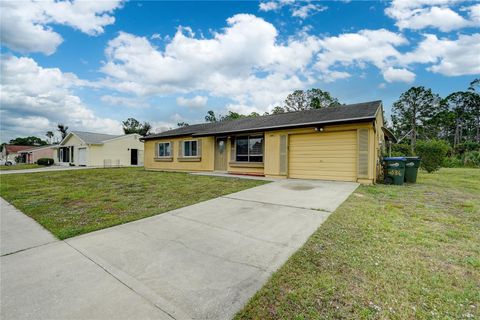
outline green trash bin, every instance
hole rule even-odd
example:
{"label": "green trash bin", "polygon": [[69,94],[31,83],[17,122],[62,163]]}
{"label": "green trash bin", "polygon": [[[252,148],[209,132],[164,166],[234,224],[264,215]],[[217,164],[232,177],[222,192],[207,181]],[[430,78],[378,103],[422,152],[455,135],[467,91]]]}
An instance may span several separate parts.
{"label": "green trash bin", "polygon": [[384,175],[384,181],[386,184],[403,185],[404,181],[405,168],[406,158],[404,157],[388,157],[383,159]]}
{"label": "green trash bin", "polygon": [[417,176],[420,163],[420,158],[418,157],[406,157],[405,170],[405,179],[404,181],[408,183],[416,183]]}

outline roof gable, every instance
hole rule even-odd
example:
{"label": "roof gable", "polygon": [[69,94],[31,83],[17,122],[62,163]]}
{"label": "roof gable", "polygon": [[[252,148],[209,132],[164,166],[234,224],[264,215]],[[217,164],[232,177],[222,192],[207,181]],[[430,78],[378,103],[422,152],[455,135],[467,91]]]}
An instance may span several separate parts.
{"label": "roof gable", "polygon": [[105,134],[89,132],[81,131],[71,131],[62,141],[59,145],[65,145],[66,141],[67,143],[71,137],[74,136],[82,141],[83,143],[88,144],[96,144],[100,145],[104,143],[104,141],[110,140],[116,138],[124,136],[122,135],[117,135]]}

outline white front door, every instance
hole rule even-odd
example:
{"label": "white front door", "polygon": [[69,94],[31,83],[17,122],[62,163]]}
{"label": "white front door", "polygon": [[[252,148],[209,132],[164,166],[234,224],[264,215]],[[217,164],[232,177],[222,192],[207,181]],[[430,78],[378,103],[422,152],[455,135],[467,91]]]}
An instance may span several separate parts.
{"label": "white front door", "polygon": [[86,166],[87,163],[86,158],[86,148],[79,148],[78,151],[78,165],[82,166]]}

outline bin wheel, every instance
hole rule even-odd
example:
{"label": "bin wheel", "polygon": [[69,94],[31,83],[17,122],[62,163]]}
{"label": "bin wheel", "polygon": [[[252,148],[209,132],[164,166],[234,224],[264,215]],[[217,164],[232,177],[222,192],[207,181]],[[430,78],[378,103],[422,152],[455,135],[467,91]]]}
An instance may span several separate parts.
{"label": "bin wheel", "polygon": [[390,185],[394,183],[393,178],[389,177],[386,177],[384,181],[384,183]]}

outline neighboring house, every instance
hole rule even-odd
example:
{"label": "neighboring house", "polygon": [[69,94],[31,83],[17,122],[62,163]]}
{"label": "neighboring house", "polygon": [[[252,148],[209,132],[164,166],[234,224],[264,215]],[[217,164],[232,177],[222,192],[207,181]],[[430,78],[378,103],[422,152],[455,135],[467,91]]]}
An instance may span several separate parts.
{"label": "neighboring house", "polygon": [[16,145],[6,144],[8,145],[4,145],[1,154],[1,159],[7,161],[15,161],[16,157],[18,157],[19,156],[21,151],[32,148],[33,146]]}
{"label": "neighboring house", "polygon": [[382,128],[384,124],[382,101],[369,102],[321,109],[301,111],[212,123],[193,125],[179,128],[145,137],[145,169],[181,171],[213,171],[274,177],[352,181],[372,184],[380,173],[380,158],[385,139]]}
{"label": "neighboring house", "polygon": [[45,145],[47,146],[43,146],[31,147],[28,149],[23,150],[19,152],[19,156],[20,155],[22,159],[21,160],[22,163],[32,164],[37,162],[39,158],[49,158],[54,159],[55,162],[57,162],[56,151],[55,146],[51,145]]}
{"label": "neighboring house", "polygon": [[56,161],[62,165],[93,166],[120,166],[143,165],[143,155],[144,145],[139,134],[117,135],[102,134],[89,132],[75,131],[71,131],[56,147]]}

